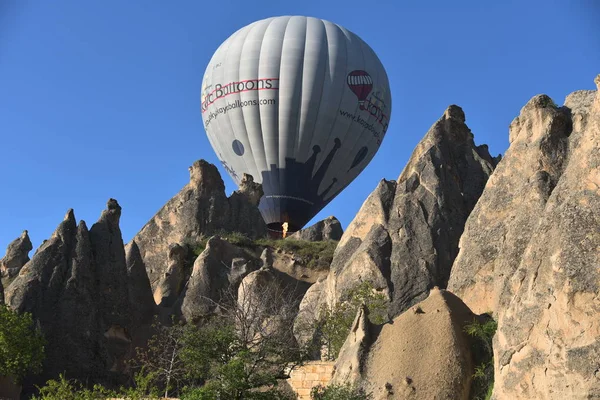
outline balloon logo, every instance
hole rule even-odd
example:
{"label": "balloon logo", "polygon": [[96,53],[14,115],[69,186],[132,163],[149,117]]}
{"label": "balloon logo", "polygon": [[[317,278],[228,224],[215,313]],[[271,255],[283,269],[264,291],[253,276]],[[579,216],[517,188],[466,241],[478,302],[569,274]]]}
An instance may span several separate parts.
{"label": "balloon logo", "polygon": [[356,95],[359,101],[359,105],[361,110],[365,110],[364,102],[371,91],[373,87],[373,81],[370,75],[366,71],[362,70],[356,70],[349,73],[347,77],[347,83],[352,92]]}

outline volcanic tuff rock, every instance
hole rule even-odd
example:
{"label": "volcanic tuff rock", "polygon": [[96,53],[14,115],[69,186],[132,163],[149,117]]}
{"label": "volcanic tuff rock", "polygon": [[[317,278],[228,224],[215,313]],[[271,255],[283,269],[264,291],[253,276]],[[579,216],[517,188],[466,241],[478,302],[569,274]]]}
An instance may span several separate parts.
{"label": "volcanic tuff rock", "polygon": [[333,215],[307,228],[298,231],[289,236],[290,239],[313,241],[321,241],[330,240],[339,241],[344,233],[340,222]]}
{"label": "volcanic tuff rock", "polygon": [[254,182],[251,176],[245,175],[239,189],[228,198],[225,194],[225,186],[215,166],[203,160],[198,160],[190,168],[190,182],[177,194],[165,204],[134,238],[138,246],[152,286],[155,290],[168,267],[168,258],[169,247],[174,244],[194,246],[201,242],[202,238],[223,231],[234,231],[243,233],[252,238],[266,235],[266,226],[257,207],[258,202],[262,194],[262,187]]}
{"label": "volcanic tuff rock", "polygon": [[183,289],[184,279],[184,271],[188,250],[177,244],[169,246],[168,259],[168,264],[164,276],[160,279],[158,284],[154,293],[154,302],[160,306],[167,307],[171,307]]}
{"label": "volcanic tuff rock", "polygon": [[185,320],[194,322],[213,313],[221,299],[223,294],[231,290],[237,291],[237,287],[243,278],[252,271],[258,269],[257,262],[250,257],[244,250],[217,236],[208,239],[205,250],[198,256],[194,263],[191,275],[181,295],[179,301],[181,312]]}
{"label": "volcanic tuff rock", "polygon": [[[581,399],[600,398],[600,319],[600,273],[598,269],[600,262],[600,97],[597,91],[579,91],[567,96],[564,107],[557,107],[549,97],[542,95],[531,98],[511,125],[510,134],[511,145],[468,221],[461,243],[461,250],[453,268],[449,288],[459,295],[476,312],[493,311],[498,323],[498,332],[494,339],[495,375],[494,395],[498,399]],[[600,75],[595,82],[600,86]]]}
{"label": "volcanic tuff rock", "polygon": [[382,180],[376,189],[367,199],[342,237],[335,254],[327,282],[327,297],[330,304],[344,298],[346,291],[361,281],[370,281],[376,289],[390,296],[390,317],[398,315],[413,304],[425,298],[433,286],[445,287],[449,277],[451,265],[458,251],[458,241],[463,231],[464,223],[477,201],[496,163],[487,150],[487,146],[475,146],[472,133],[466,125],[463,111],[458,106],[450,106],[428,132],[418,145],[397,181]]}
{"label": "volcanic tuff rock", "polygon": [[469,339],[463,331],[465,324],[471,322],[474,316],[461,300],[449,292],[435,288],[431,292],[428,298],[395,318],[393,322],[379,327],[370,324],[365,309],[359,310],[350,333],[341,350],[335,366],[333,382],[344,383],[353,383],[363,387],[374,395],[374,400],[394,398],[400,399],[436,399],[459,400],[468,399],[471,379],[473,372]]}
{"label": "volcanic tuff rock", "polygon": [[20,237],[16,239],[8,245],[6,254],[0,261],[0,276],[4,277],[5,276],[12,277],[17,275],[20,270],[29,260],[28,254],[33,248],[32,244],[28,235],[28,231],[24,230]]}
{"label": "volcanic tuff rock", "polygon": [[41,384],[63,372],[70,378],[77,378],[86,382],[105,381],[110,374],[120,368],[120,359],[125,354],[136,324],[143,320],[131,310],[148,309],[154,304],[150,296],[150,305],[130,304],[143,298],[142,293],[151,293],[147,277],[144,281],[140,269],[133,266],[129,271],[125,268],[125,254],[119,228],[120,207],[115,200],[110,199],[98,222],[89,231],[83,221],[76,225],[74,214],[71,209],[48,241],[46,240],[6,290],[6,301],[9,306],[19,312],[30,312],[41,328],[47,341],[45,361],[42,374],[33,381],[26,382],[26,391],[31,390],[33,384]]}

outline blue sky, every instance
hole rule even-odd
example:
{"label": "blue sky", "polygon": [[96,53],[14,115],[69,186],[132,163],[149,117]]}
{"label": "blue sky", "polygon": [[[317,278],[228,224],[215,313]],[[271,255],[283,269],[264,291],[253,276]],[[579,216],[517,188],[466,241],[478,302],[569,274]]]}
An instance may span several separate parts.
{"label": "blue sky", "polygon": [[[390,126],[379,152],[361,175],[314,219],[336,215],[346,227],[381,178],[396,179],[418,141],[451,103],[462,106],[477,144],[487,143],[495,156],[508,148],[508,125],[530,97],[545,92],[561,105],[568,92],[594,88],[593,79],[600,71],[600,28],[595,24],[600,18],[600,6],[595,0],[463,1],[269,1],[257,0],[189,1],[143,0],[65,1],[0,0],[0,252],[26,228],[29,232],[35,248],[52,233],[69,208],[90,225],[97,220],[109,197],[116,198],[124,209],[120,225],[126,242],[189,180],[187,167],[200,158],[219,163],[204,133],[200,110],[200,87],[204,69],[219,44],[238,29],[258,19],[281,15],[308,15],[336,22],[359,35],[377,52],[389,75],[394,105]],[[219,164],[229,195],[236,187]]]}

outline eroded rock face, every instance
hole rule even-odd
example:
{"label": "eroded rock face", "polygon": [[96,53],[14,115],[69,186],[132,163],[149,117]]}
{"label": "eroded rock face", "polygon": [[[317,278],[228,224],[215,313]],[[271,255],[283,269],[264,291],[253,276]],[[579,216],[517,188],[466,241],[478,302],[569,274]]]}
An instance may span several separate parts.
{"label": "eroded rock face", "polygon": [[312,241],[323,241],[330,240],[339,241],[344,233],[340,222],[333,216],[331,216],[309,227],[296,232],[289,236],[290,239]]}
{"label": "eroded rock face", "polygon": [[473,368],[471,358],[469,338],[463,331],[464,325],[472,321],[474,316],[462,301],[447,291],[433,289],[428,298],[409,309],[389,323],[379,327],[370,324],[365,309],[359,311],[349,335],[341,350],[336,363],[333,381],[340,383],[354,383],[373,393],[375,400],[394,398],[409,399],[435,399],[464,400],[468,399]]}
{"label": "eroded rock face", "polygon": [[29,253],[33,248],[32,244],[28,235],[28,231],[24,230],[20,237],[16,239],[8,245],[6,254],[0,261],[0,277],[13,277],[17,275],[22,267],[29,261]]}
{"label": "eroded rock face", "polygon": [[194,263],[192,273],[179,299],[181,312],[185,320],[194,322],[213,313],[222,297],[228,290],[237,291],[237,287],[243,278],[252,271],[259,269],[256,261],[251,259],[248,254],[241,249],[218,236],[214,236],[208,240],[205,250],[197,258]]}
{"label": "eroded rock face", "polygon": [[450,274],[450,269],[458,250],[458,242],[469,214],[475,205],[496,163],[487,151],[487,146],[475,146],[471,132],[465,123],[464,112],[458,106],[450,106],[419,143],[397,181],[382,181],[365,202],[357,215],[341,238],[334,257],[328,279],[328,303],[333,303],[343,298],[348,289],[363,281],[370,281],[376,290],[389,295],[391,317],[398,315],[407,308],[426,297],[430,289],[435,286],[445,287]]}
{"label": "eroded rock face", "polygon": [[146,271],[139,268],[141,264],[132,262],[132,269],[126,270],[125,254],[118,224],[121,209],[116,200],[110,199],[99,220],[89,231],[83,221],[76,225],[74,213],[70,210],[49,240],[45,241],[6,290],[6,303],[18,312],[30,312],[41,328],[47,341],[46,354],[42,374],[25,382],[25,392],[29,393],[35,385],[41,385],[48,379],[54,379],[61,373],[84,382],[104,382],[115,377],[123,369],[122,358],[127,353],[135,327],[151,318],[153,302],[147,277],[143,279]]}
{"label": "eroded rock face", "polygon": [[[511,125],[510,137],[511,145],[468,221],[461,243],[461,250],[453,268],[449,288],[461,296],[474,311],[493,311],[498,323],[498,331],[494,339],[495,367],[494,397],[498,399],[587,399],[600,397],[600,382],[598,375],[600,352],[600,302],[599,297],[600,231],[600,98],[597,91],[580,91],[568,96],[563,107],[557,107],[547,96],[541,95],[531,99]],[[595,82],[600,86],[600,75]]]}
{"label": "eroded rock face", "polygon": [[257,203],[262,195],[262,187],[254,182],[251,176],[245,176],[239,190],[235,192],[228,198],[225,194],[225,186],[215,166],[203,160],[198,160],[190,168],[190,182],[177,194],[162,207],[159,211],[142,229],[134,238],[138,246],[154,291],[168,268],[167,257],[170,245],[174,244],[195,246],[203,237],[210,236],[221,231],[232,231],[241,232],[252,238],[266,235],[266,226],[257,207]]}
{"label": "eroded rock face", "polygon": [[154,293],[154,300],[157,305],[164,307],[171,307],[182,291],[185,277],[185,273],[184,269],[186,264],[186,259],[188,255],[188,250],[177,244],[169,246],[168,259],[168,266],[163,277],[160,280]]}

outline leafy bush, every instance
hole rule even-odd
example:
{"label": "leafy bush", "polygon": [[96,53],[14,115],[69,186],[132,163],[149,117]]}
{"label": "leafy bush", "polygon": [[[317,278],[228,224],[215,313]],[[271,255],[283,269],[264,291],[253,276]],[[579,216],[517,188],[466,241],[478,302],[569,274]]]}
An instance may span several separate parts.
{"label": "leafy bush", "polygon": [[61,373],[58,380],[49,380],[45,386],[41,388],[38,396],[33,396],[32,400],[98,400],[116,396],[116,392],[106,389],[99,385],[94,386],[93,389],[86,389],[78,382],[69,380]]}
{"label": "leafy bush", "polygon": [[474,319],[472,323],[465,325],[464,330],[468,335],[472,337],[472,349],[475,366],[475,371],[470,392],[470,398],[473,400],[489,400],[492,394],[494,381],[493,351],[492,340],[497,328],[497,323],[492,319],[491,315],[487,314],[480,317],[481,320]]}
{"label": "leafy bush", "polygon": [[42,334],[39,329],[34,328],[34,326],[31,314],[25,313],[20,315],[10,309],[5,305],[0,305],[0,376],[13,376],[19,381],[28,373],[36,373],[40,371],[44,357],[44,349],[45,341]]}
{"label": "leafy bush", "polygon": [[151,386],[152,376],[139,373],[135,375],[135,387],[131,388],[122,388],[118,391],[111,390],[106,388],[101,385],[94,385],[92,389],[85,388],[81,383],[76,380],[67,380],[63,374],[60,374],[58,380],[49,380],[44,387],[40,388],[39,395],[32,397],[32,400],[97,400],[111,398],[117,398],[125,400],[148,400],[161,398],[156,389]]}
{"label": "leafy bush", "polygon": [[320,344],[326,347],[328,358],[333,359],[337,358],[339,352],[347,337],[358,310],[364,304],[367,309],[369,320],[375,324],[382,324],[388,320],[387,312],[388,302],[386,297],[382,294],[376,292],[370,282],[365,281],[351,289],[347,295],[346,300],[338,303],[331,307],[324,306],[321,311],[318,323],[318,327],[322,343]]}
{"label": "leafy bush", "polygon": [[316,400],[369,400],[373,398],[370,393],[366,393],[363,389],[354,387],[348,384],[343,385],[331,384],[327,386],[319,385],[311,389],[311,399]]}

